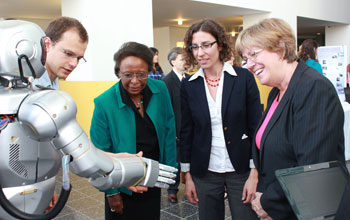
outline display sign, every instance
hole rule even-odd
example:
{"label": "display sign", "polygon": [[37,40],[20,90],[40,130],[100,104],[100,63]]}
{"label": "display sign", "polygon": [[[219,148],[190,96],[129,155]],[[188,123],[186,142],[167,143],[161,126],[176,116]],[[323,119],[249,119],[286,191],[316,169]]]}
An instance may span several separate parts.
{"label": "display sign", "polygon": [[319,47],[317,53],[318,51],[318,60],[322,67],[323,74],[332,82],[336,89],[338,94],[344,96],[344,88],[346,85],[346,78],[347,56],[347,47],[345,46],[325,46],[323,47]]}

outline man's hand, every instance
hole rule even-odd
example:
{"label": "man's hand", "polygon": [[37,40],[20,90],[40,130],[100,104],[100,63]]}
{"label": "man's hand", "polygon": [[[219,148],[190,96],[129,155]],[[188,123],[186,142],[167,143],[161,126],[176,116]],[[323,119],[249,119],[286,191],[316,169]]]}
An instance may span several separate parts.
{"label": "man's hand", "polygon": [[44,212],[46,213],[52,209],[55,205],[57,203],[58,197],[57,193],[55,192],[54,192],[51,202],[50,202],[48,207]]}

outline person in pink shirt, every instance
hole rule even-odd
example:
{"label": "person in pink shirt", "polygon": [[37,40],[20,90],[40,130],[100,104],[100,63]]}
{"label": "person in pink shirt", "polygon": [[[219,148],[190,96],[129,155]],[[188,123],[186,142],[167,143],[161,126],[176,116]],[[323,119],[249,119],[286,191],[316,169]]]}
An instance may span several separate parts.
{"label": "person in pink shirt", "polygon": [[252,208],[260,218],[284,220],[297,219],[275,175],[275,170],[336,160],[345,163],[344,148],[344,134],[343,129],[344,113],[335,88],[329,80],[310,67],[303,61],[297,59],[295,35],[289,25],[284,20],[273,18],[268,18],[242,31],[239,35],[236,42],[236,50],[246,63],[248,68],[257,78],[261,84],[273,87],[269,95],[266,111],[263,115],[254,138],[252,151],[254,162],[259,174],[258,188],[252,203]]}

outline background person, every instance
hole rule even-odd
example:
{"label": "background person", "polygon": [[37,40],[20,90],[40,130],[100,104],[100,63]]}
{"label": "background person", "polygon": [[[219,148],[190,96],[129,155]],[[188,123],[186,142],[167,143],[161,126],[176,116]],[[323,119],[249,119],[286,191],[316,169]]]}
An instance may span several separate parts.
{"label": "background person", "polygon": [[88,35],[86,30],[82,24],[77,19],[68,17],[61,17],[51,21],[45,32],[46,36],[44,40],[47,52],[47,54],[45,66],[47,71],[38,79],[33,82],[34,89],[38,89],[37,85],[55,89],[59,89],[58,79],[66,79],[69,75],[77,66],[81,62],[86,62],[84,55],[88,42]]}
{"label": "background person", "polygon": [[150,47],[150,48],[154,55],[153,58],[153,65],[152,70],[149,74],[149,78],[157,79],[160,80],[164,77],[164,73],[160,65],[159,64],[159,53],[158,49],[154,48],[155,47]]}
{"label": "background person", "polygon": [[315,40],[311,39],[307,39],[302,42],[299,53],[298,54],[300,59],[304,61],[306,64],[315,69],[322,74],[323,74],[322,68],[320,64],[317,60],[317,52],[318,44]]}
{"label": "background person", "polygon": [[320,75],[315,69],[308,66],[301,60],[297,61],[295,36],[288,24],[281,19],[269,18],[242,31],[236,40],[236,50],[247,63],[248,69],[255,74],[261,84],[273,87],[269,95],[267,107],[254,138],[253,147],[253,153],[254,161],[259,173],[258,189],[255,198],[252,202],[252,207],[261,218],[272,218],[277,220],[290,219],[297,219],[291,208],[283,191],[275,176],[275,171],[279,169],[301,166],[329,161],[338,160],[344,163],[344,135],[343,131],[344,113],[337,94],[333,85],[327,78]]}
{"label": "background person", "polygon": [[[105,151],[114,153],[123,152],[134,153],[142,151],[144,157],[159,161],[161,163],[175,167],[177,166],[176,159],[176,137],[174,116],[168,92],[164,82],[152,79],[148,79],[148,73],[151,71],[153,63],[153,54],[147,46],[134,42],[129,42],[122,45],[114,56],[115,66],[115,73],[121,80],[95,99],[95,107],[92,120],[90,132],[91,140],[95,146]],[[144,194],[133,193],[125,188],[119,189],[112,189],[105,191],[105,219],[160,219],[160,198],[161,192],[159,188],[150,188]]]}
{"label": "background person", "polygon": [[231,58],[231,48],[224,28],[212,20],[206,19],[193,24],[187,31],[185,37],[185,45],[186,57],[188,64],[198,63],[201,67],[196,73],[182,81],[181,90],[181,103],[182,115],[180,140],[181,162],[181,169],[185,174],[186,183],[185,194],[189,201],[194,204],[199,204],[199,219],[224,219],[225,215],[224,199],[225,185],[227,190],[232,219],[257,219],[256,215],[251,209],[249,203],[256,191],[257,179],[257,171],[250,166],[251,152],[251,143],[254,132],[261,115],[260,99],[259,92],[254,77],[248,70],[233,66],[225,62]]}
{"label": "background person", "polygon": [[[177,152],[177,161],[179,161],[179,149],[180,151],[179,141],[181,125],[181,107],[180,92],[181,82],[184,77],[185,79],[185,72],[186,68],[185,67],[184,52],[183,48],[175,47],[169,52],[168,56],[168,60],[171,66],[172,66],[172,70],[163,78],[164,83],[165,82],[168,89],[173,109],[175,117],[176,132]],[[168,190],[168,200],[173,203],[177,201],[177,196],[178,188],[180,181],[180,176],[181,175],[177,175],[175,184],[169,186]],[[178,167],[178,174],[181,172],[179,165]]]}

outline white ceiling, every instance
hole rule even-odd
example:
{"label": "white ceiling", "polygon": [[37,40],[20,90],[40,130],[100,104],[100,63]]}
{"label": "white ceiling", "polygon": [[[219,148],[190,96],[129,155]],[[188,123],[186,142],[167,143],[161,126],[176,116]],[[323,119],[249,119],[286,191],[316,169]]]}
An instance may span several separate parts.
{"label": "white ceiling", "polygon": [[[245,15],[261,13],[267,13],[263,11],[252,10],[244,8],[233,7],[187,0],[153,0],[153,22],[155,27],[166,26],[177,26],[177,19],[182,18],[184,27],[188,27],[189,25],[197,20],[204,18],[211,18],[215,19],[224,25],[229,33],[232,29],[242,26],[242,16]],[[61,15],[61,0],[0,0],[0,17],[5,18],[29,19],[34,20],[41,20],[39,19],[51,20]],[[304,35],[314,34],[318,32],[324,33],[324,27],[328,25],[334,25],[335,23],[299,17],[298,18],[298,35],[306,34]]]}

